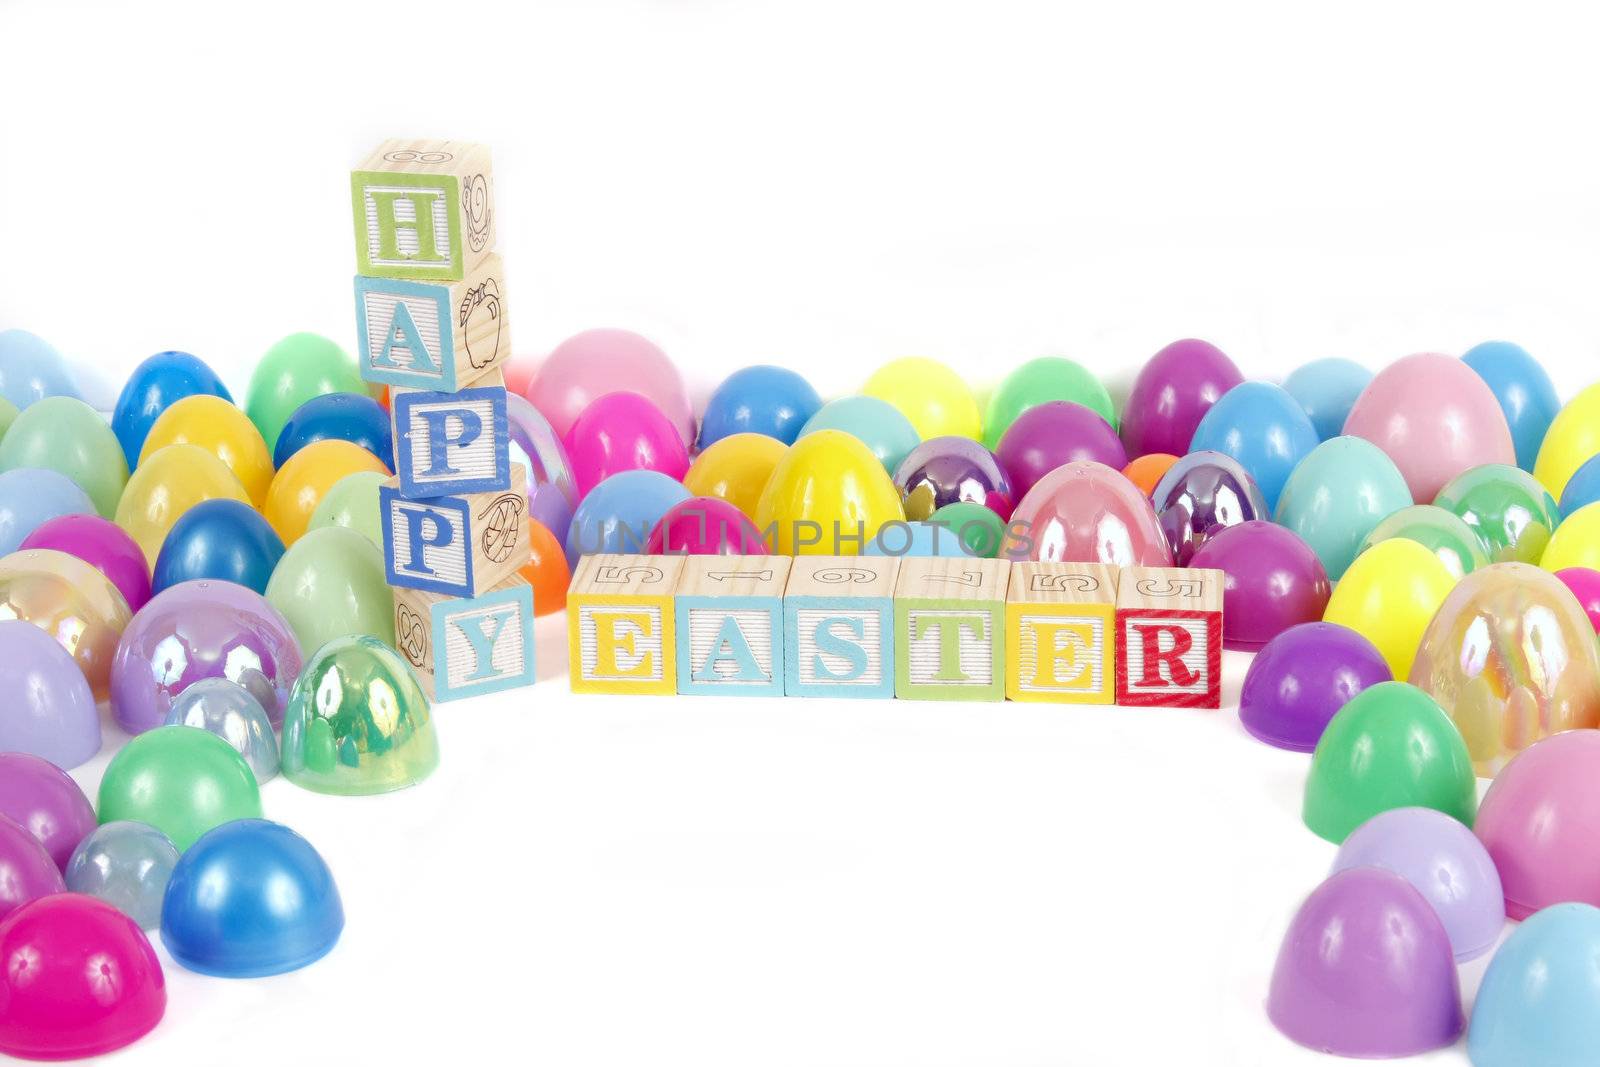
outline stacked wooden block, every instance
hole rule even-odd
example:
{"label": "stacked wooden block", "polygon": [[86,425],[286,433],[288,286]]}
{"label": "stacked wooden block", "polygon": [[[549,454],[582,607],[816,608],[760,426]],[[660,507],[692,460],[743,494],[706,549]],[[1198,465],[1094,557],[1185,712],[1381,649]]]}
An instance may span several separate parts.
{"label": "stacked wooden block", "polygon": [[581,560],[568,593],[571,688],[580,692],[1037,701],[1216,708],[1220,703],[1223,588],[1221,571],[947,558],[594,555]]}
{"label": "stacked wooden block", "polygon": [[396,644],[432,698],[443,701],[530,684],[534,681],[533,610],[530,584],[517,572],[529,559],[525,468],[511,462],[503,365],[510,353],[503,264],[495,251],[493,179],[487,147],[450,141],[394,139],[381,145],[352,173],[351,189],[358,262],[355,293],[361,368],[364,379],[389,386],[395,445],[394,475],[380,490],[380,517],[388,581],[394,589]]}

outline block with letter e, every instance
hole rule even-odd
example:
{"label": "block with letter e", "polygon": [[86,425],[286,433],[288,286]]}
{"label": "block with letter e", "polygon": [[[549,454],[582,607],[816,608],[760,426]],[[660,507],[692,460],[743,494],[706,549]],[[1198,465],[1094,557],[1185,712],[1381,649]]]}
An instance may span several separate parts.
{"label": "block with letter e", "polygon": [[673,596],[687,557],[598,554],[582,557],[573,576],[567,598],[570,681],[574,693],[673,694],[677,691],[676,631]]}
{"label": "block with letter e", "polygon": [[895,631],[896,695],[904,699],[1001,701],[1005,692],[1005,608],[1011,564],[1006,560],[964,557],[914,557],[902,559],[895,592]]}
{"label": "block with letter e", "polygon": [[784,691],[786,695],[852,698],[890,698],[895,692],[893,595],[901,561],[895,557],[837,556],[796,556],[793,561],[784,596]]}
{"label": "block with letter e", "polygon": [[388,585],[462,597],[476,597],[506,580],[531,558],[527,522],[526,473],[521,465],[514,465],[508,490],[414,499],[402,494],[397,476],[379,486],[380,529],[383,540]]}
{"label": "block with letter e", "polygon": [[454,392],[395,390],[391,402],[396,471],[401,493],[408,498],[421,499],[455,494],[502,492],[509,489],[511,475],[507,399],[501,376],[497,372],[486,384]]}
{"label": "block with letter e", "polygon": [[511,348],[503,261],[492,253],[460,282],[422,282],[357,275],[354,282],[360,373],[365,380],[395,386],[450,392],[470,384],[509,361]]}
{"label": "block with letter e", "polygon": [[756,556],[687,555],[675,594],[678,693],[707,695],[784,696],[783,595],[793,561],[789,556]]}
{"label": "block with letter e", "polygon": [[427,694],[440,703],[534,684],[535,676],[532,587],[519,573],[477,597],[459,598],[413,589],[394,588],[396,644]]}
{"label": "block with letter e", "polygon": [[1118,570],[1112,565],[1082,563],[1021,562],[1012,566],[1006,609],[1006,694],[1010,700],[1110,704],[1114,694],[1114,623]]}
{"label": "block with letter e", "polygon": [[380,145],[350,175],[359,274],[370,277],[456,282],[464,279],[492,250],[495,240],[495,211],[490,153],[487,146],[444,140],[389,140]]}
{"label": "block with letter e", "polygon": [[1220,708],[1223,592],[1223,574],[1221,570],[1129,567],[1120,571],[1116,615],[1116,701],[1117,705]]}

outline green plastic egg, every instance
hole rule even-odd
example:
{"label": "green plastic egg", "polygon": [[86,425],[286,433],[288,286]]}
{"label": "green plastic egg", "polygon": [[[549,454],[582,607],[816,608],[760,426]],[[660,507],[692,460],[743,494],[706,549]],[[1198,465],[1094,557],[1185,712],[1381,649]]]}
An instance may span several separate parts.
{"label": "green plastic egg", "polygon": [[219,736],[188,725],[161,726],[138,735],[120,750],[107,767],[99,788],[98,819],[102,825],[124,819],[145,823],[163,831],[181,851],[212,828],[237,819],[262,817],[261,799],[255,775],[237,751]]}

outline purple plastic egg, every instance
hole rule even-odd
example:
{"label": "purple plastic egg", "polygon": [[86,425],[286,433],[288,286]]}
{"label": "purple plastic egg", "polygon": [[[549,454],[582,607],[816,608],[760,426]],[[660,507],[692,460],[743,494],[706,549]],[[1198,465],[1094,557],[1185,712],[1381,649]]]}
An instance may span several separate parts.
{"label": "purple plastic egg", "polygon": [[13,820],[36,838],[57,867],[64,871],[77,845],[94,830],[97,824],[94,808],[76,781],[55,765],[39,757],[17,752],[0,753],[0,816]]}
{"label": "purple plastic egg", "polygon": [[530,518],[542,524],[559,538],[564,538],[570,525],[576,502],[576,485],[565,447],[549,423],[528,400],[514,392],[507,391],[507,407],[509,443],[513,463],[525,466],[528,472],[527,491]]}
{"label": "purple plastic egg", "polygon": [[1189,566],[1224,571],[1224,647],[1235,650],[1255,651],[1292,626],[1321,619],[1332,591],[1322,562],[1304,541],[1285,528],[1263,520],[1253,520],[1217,532],[1194,555]]}
{"label": "purple plastic egg", "polygon": [[960,501],[982,504],[1004,518],[1011,514],[1013,501],[1011,484],[995,455],[971,438],[951,435],[931,438],[921,443],[909,453],[896,470],[893,480],[903,496],[907,519],[913,521],[927,520],[939,507]]}
{"label": "purple plastic egg", "polygon": [[1049,472],[1069,462],[1094,461],[1120,471],[1128,462],[1128,455],[1116,432],[1100,414],[1080,404],[1058,400],[1040,404],[1028,409],[1016,418],[998,442],[996,454],[1010,481],[1015,498],[1020,499]]}
{"label": "purple plastic egg", "polygon": [[1227,391],[1245,380],[1235,365],[1220,349],[1203,340],[1185,339],[1166,346],[1148,361],[1137,377],[1121,416],[1121,439],[1129,456],[1164,453],[1181,456],[1188,452],[1197,426],[1210,407]]}
{"label": "purple plastic egg", "polygon": [[1351,698],[1372,685],[1394,680],[1387,662],[1367,638],[1343,626],[1318,621],[1293,626],[1269,640],[1253,660],[1245,676],[1239,704],[1240,723],[1253,737],[1275,747],[1301,752],[1313,752],[1328,722]]}
{"label": "purple plastic egg", "polygon": [[[0,815],[0,920],[27,903],[44,896],[66,891],[62,872],[35,837],[11,819]],[[5,1000],[0,997],[0,1017],[4,1017]]]}
{"label": "purple plastic egg", "polygon": [[1162,529],[1172,547],[1176,564],[1185,567],[1205,541],[1223,529],[1257,519],[1270,519],[1271,515],[1263,496],[1251,477],[1237,460],[1221,452],[1201,451],[1184,456],[1167,471],[1151,496]]}

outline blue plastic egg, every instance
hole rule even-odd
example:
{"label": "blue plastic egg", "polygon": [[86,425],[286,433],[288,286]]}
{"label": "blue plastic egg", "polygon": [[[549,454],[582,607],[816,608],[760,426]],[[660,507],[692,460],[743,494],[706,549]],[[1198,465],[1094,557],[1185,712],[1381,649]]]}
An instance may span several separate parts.
{"label": "blue plastic egg", "polygon": [[264,595],[271,576],[286,549],[281,539],[262,515],[243,502],[216,498],[193,506],[174,523],[162,544],[152,574],[152,591],[156,594],[186,581],[204,579],[232,582]]}
{"label": "blue plastic egg", "polygon": [[758,365],[741,369],[728,377],[711,395],[702,419],[697,448],[703,449],[723,438],[738,433],[759,433],[792,444],[805,424],[823,405],[815,389],[797,372],[776,366]]}
{"label": "blue plastic egg", "polygon": [[1321,440],[1327,440],[1340,434],[1351,407],[1373,377],[1373,373],[1355,361],[1342,358],[1326,358],[1303,365],[1288,375],[1283,387],[1304,409]]}
{"label": "blue plastic egg", "polygon": [[124,385],[113,410],[111,426],[124,451],[130,472],[137,467],[143,445],[150,429],[158,417],[177,400],[193,395],[213,395],[232,402],[231,394],[216,373],[203,361],[184,351],[165,351],[149,357],[136,367]]}
{"label": "blue plastic egg", "polygon": [[52,396],[81,398],[60,354],[51,344],[33,333],[19,329],[0,330],[0,394],[18,409],[23,409],[36,400]]}
{"label": "blue plastic egg", "polygon": [[682,484],[665,474],[651,470],[632,470],[614,474],[593,487],[580,503],[573,518],[564,543],[569,566],[575,567],[580,556],[601,553],[642,553],[656,524],[673,505],[689,499],[690,493]]}
{"label": "blue plastic egg", "polygon": [[1319,444],[1319,437],[1306,412],[1283,388],[1263,382],[1244,382],[1225,393],[1205,414],[1196,428],[1189,451],[1219,451],[1236,459],[1259,487],[1269,509],[1275,508],[1279,494],[1295,466]]}
{"label": "blue plastic egg", "polygon": [[1513,439],[1517,466],[1532,473],[1540,447],[1552,421],[1562,406],[1553,384],[1542,366],[1522,347],[1507,341],[1492,341],[1478,344],[1461,358],[1491,389],[1504,414]]}
{"label": "blue plastic egg", "polygon": [[1274,519],[1300,536],[1318,556],[1330,580],[1337,581],[1355,559],[1365,538],[1387,516],[1414,503],[1406,482],[1391,458],[1375,445],[1363,438],[1338,436],[1321,443],[1295,467],[1281,493]]}
{"label": "blue plastic egg", "polygon": [[1593,1067],[1600,1043],[1600,909],[1580,902],[1550,906],[1530,916],[1509,935],[1489,964],[1476,997],[1467,1043],[1468,1056],[1475,1067]]}
{"label": "blue plastic egg", "polygon": [[912,423],[896,408],[884,400],[867,396],[850,396],[828,402],[806,421],[798,436],[802,437],[821,430],[832,429],[847,433],[863,442],[884,465],[887,472],[893,475],[908,454],[922,442]]}
{"label": "blue plastic egg", "polygon": [[377,401],[361,393],[335,392],[314,397],[303,404],[292,413],[281,431],[273,452],[273,467],[280,467],[297,452],[316,441],[334,439],[348,441],[372,453],[392,469],[394,461],[391,421],[389,415]]}
{"label": "blue plastic egg", "polygon": [[1591,458],[1580,466],[1568,481],[1562,492],[1559,509],[1564,519],[1586,505],[1600,501],[1600,455]]}

